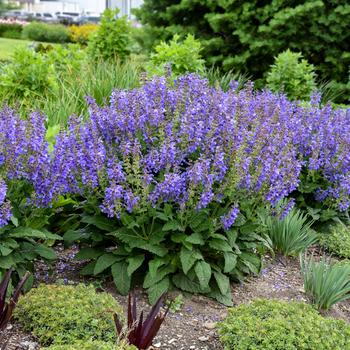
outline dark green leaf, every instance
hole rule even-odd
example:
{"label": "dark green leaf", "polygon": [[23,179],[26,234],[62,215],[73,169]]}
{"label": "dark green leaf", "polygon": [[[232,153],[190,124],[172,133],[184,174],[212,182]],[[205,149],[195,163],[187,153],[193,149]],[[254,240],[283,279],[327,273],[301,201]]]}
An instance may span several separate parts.
{"label": "dark green leaf", "polygon": [[113,265],[112,266],[111,270],[114,282],[118,291],[123,295],[127,295],[130,289],[131,281],[131,279],[127,272],[127,268],[128,266],[127,262],[123,261],[124,262],[118,262]]}

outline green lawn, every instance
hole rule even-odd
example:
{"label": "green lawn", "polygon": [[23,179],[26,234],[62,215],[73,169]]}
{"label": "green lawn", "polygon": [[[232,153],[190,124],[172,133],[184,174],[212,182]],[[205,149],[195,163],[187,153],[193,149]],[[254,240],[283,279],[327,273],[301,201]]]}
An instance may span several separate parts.
{"label": "green lawn", "polygon": [[32,42],[27,40],[20,40],[14,39],[0,38],[0,60],[4,60],[9,59],[11,58],[15,50],[22,47],[26,47],[30,45]]}

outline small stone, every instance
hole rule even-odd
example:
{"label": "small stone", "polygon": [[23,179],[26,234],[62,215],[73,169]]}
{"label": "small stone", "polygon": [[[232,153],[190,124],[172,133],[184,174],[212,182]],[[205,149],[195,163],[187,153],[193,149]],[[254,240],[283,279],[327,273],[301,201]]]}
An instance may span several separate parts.
{"label": "small stone", "polygon": [[197,348],[193,345],[189,347],[191,348],[189,349],[193,349]]}
{"label": "small stone", "polygon": [[173,338],[167,342],[170,344],[171,344],[177,341],[175,340],[177,339]]}
{"label": "small stone", "polygon": [[215,329],[216,325],[216,322],[206,322],[204,325],[205,328],[210,330]]}
{"label": "small stone", "polygon": [[157,342],[159,343],[154,344],[154,347],[159,348],[161,347],[161,342]]}
{"label": "small stone", "polygon": [[198,338],[198,340],[204,342],[210,339],[208,338],[210,337],[204,336],[202,336]]}

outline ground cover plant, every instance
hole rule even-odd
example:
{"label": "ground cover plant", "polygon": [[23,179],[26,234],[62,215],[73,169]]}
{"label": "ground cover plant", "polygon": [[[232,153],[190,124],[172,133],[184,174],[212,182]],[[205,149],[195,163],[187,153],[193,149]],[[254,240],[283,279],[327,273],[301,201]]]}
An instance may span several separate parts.
{"label": "ground cover plant", "polygon": [[334,224],[327,228],[327,232],[323,232],[320,236],[320,244],[329,252],[340,257],[346,258],[350,258],[350,234],[349,227],[342,223],[337,223],[339,224]]}
{"label": "ground cover plant", "polygon": [[317,349],[323,350],[340,349],[347,349],[350,345],[349,337],[350,331],[349,325],[342,321],[322,317],[320,314],[309,305],[303,303],[272,300],[256,300],[248,304],[244,304],[229,310],[229,314],[225,321],[219,324],[219,331],[223,345],[228,350],[246,350],[250,349],[263,350],[278,350],[287,349],[291,350],[306,349],[310,350]]}
{"label": "ground cover plant", "polygon": [[73,344],[80,341],[89,341],[93,339],[99,341],[104,341],[108,343],[116,343],[116,339],[113,322],[113,313],[122,314],[122,309],[112,295],[105,293],[97,293],[94,287],[80,284],[76,286],[60,285],[40,285],[32,290],[20,299],[15,313],[15,317],[23,326],[26,330],[31,331],[40,341],[41,345],[64,345]]}

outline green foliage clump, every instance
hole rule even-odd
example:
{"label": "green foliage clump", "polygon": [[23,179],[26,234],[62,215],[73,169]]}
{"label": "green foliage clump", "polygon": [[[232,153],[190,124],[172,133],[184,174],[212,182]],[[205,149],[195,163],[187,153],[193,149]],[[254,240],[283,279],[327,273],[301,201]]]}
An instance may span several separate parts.
{"label": "green foliage clump", "polygon": [[174,76],[178,76],[188,72],[199,73],[199,74],[203,73],[205,68],[204,64],[205,62],[202,58],[200,53],[202,49],[200,42],[195,39],[193,35],[188,34],[186,38],[181,42],[179,41],[180,37],[176,34],[169,43],[162,42],[155,47],[155,52],[151,54],[150,63],[147,69],[150,75],[166,75],[167,64],[169,65]]}
{"label": "green foliage clump", "polygon": [[39,340],[42,345],[61,344],[73,344],[78,341],[88,341],[92,339],[107,342],[115,342],[115,335],[112,316],[113,312],[120,314],[122,310],[118,303],[110,294],[104,293],[97,293],[93,287],[80,284],[76,286],[58,285],[39,285],[39,287],[33,289],[20,300],[16,309],[15,318],[23,325],[24,329],[32,332]]}
{"label": "green foliage clump", "polygon": [[50,24],[39,22],[33,22],[23,27],[23,37],[34,41],[56,43],[65,43],[70,41],[70,36],[69,31],[64,25],[58,24]]}
{"label": "green foliage clump", "polygon": [[304,303],[269,300],[256,300],[249,304],[244,304],[229,310],[229,314],[225,321],[219,324],[219,331],[221,338],[223,344],[227,350],[297,350],[301,349],[314,350],[341,350],[350,348],[350,327],[343,321],[325,318],[320,315],[310,306]]}
{"label": "green foliage clump", "polygon": [[329,232],[325,233],[320,236],[320,244],[330,252],[342,257],[346,258],[350,258],[350,232],[349,228],[345,225],[341,223],[330,226]]}
{"label": "green foliage clump", "polygon": [[308,217],[299,210],[293,208],[287,215],[287,216],[282,219],[277,216],[270,216],[266,218],[266,223],[268,230],[268,232],[272,242],[274,250],[286,256],[293,255],[297,255],[303,252],[311,245],[317,241],[317,235],[311,228],[313,221],[308,221]]}
{"label": "green foliage clump", "polygon": [[300,262],[304,284],[304,290],[310,296],[311,300],[318,309],[323,309],[327,310],[337,303],[345,300],[350,299],[350,266],[348,263],[344,264],[339,264],[323,257],[320,261],[316,261],[312,258],[305,258],[300,258]]}
{"label": "green foliage clump", "polygon": [[350,65],[350,50],[348,44],[350,40],[350,20],[349,22],[350,5],[348,0],[342,0],[262,1],[256,0],[234,1],[212,1],[144,0],[142,7],[136,11],[136,15],[142,21],[144,37],[142,41],[149,48],[163,40],[167,40],[175,34],[193,33],[203,44],[203,55],[209,64],[219,65],[228,71],[232,69],[252,74],[254,79],[263,78],[273,61],[273,57],[288,49],[302,53],[307,60],[315,66],[319,77],[323,80],[329,81],[333,80],[345,87],[348,81],[348,69]]}
{"label": "green foliage clump", "polygon": [[103,14],[101,23],[96,32],[91,35],[88,45],[88,49],[92,57],[96,59],[125,59],[130,54],[131,38],[131,26],[126,16],[121,17],[117,17],[119,10],[106,9]]}
{"label": "green foliage clump", "polygon": [[3,66],[0,72],[0,95],[3,100],[7,100],[11,103],[20,100],[21,104],[26,99],[41,96],[47,96],[56,92],[57,88],[56,74],[54,66],[47,61],[46,57],[29,49],[20,49],[15,52],[13,60],[7,64]]}
{"label": "green foliage clump", "polygon": [[73,344],[61,345],[53,345],[47,348],[42,349],[44,350],[136,350],[136,348],[132,346],[122,345],[124,344],[117,345],[110,343],[98,341],[80,341],[82,342],[77,342]]}
{"label": "green foliage clump", "polygon": [[[232,297],[230,280],[243,280],[246,274],[258,274],[261,268],[261,256],[270,246],[266,239],[265,229],[261,224],[260,218],[252,208],[261,209],[255,199],[250,200],[246,199],[240,206],[240,213],[233,225],[228,231],[223,231],[220,218],[225,212],[225,207],[215,206],[201,210],[180,211],[170,203],[154,208],[148,204],[147,207],[131,214],[123,213],[120,218],[121,226],[102,215],[95,214],[83,215],[82,221],[89,225],[68,231],[64,236],[65,240],[71,242],[75,240],[85,241],[93,245],[93,248],[84,248],[76,255],[78,259],[89,259],[93,260],[81,272],[87,275],[96,275],[109,272],[113,277],[116,287],[121,294],[128,294],[133,279],[139,272],[143,279],[143,286],[147,291],[150,303],[155,303],[161,295],[173,286],[186,292],[204,294],[226,305],[232,305]],[[105,251],[105,246],[114,245],[117,241],[117,249]],[[93,211],[91,207],[85,210]],[[107,243],[110,238],[111,244]]]}
{"label": "green foliage clump", "polygon": [[20,39],[22,35],[22,32],[23,26],[19,24],[14,23],[8,24],[10,23],[0,23],[0,37],[18,39]]}
{"label": "green foliage clump", "polygon": [[271,66],[267,76],[267,84],[268,88],[275,92],[284,92],[291,100],[307,100],[310,98],[311,94],[316,88],[314,66],[309,64],[307,60],[303,59],[301,53],[295,53],[288,50],[276,56],[274,65]]}

